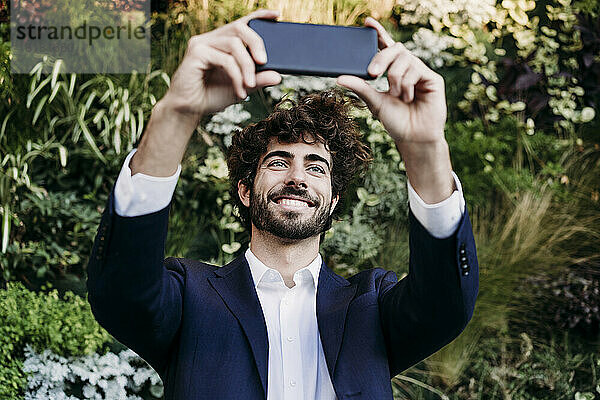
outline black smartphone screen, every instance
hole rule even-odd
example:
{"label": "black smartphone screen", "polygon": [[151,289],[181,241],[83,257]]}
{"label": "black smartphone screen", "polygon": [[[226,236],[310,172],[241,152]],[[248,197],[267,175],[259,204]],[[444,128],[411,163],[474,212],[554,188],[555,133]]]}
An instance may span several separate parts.
{"label": "black smartphone screen", "polygon": [[344,74],[359,76],[364,79],[375,79],[367,73],[367,68],[372,58],[377,52],[377,33],[374,28],[293,23],[268,20],[254,19],[249,22],[249,26],[261,36],[264,42],[267,54],[267,63],[262,65],[257,64],[256,71],[271,70],[286,74],[309,75],[335,77]]}

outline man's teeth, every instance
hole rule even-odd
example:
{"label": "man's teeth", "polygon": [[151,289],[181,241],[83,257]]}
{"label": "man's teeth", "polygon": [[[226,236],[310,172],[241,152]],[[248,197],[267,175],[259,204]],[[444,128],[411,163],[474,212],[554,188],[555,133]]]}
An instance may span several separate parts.
{"label": "man's teeth", "polygon": [[287,199],[283,198],[285,199],[279,199],[277,203],[281,205],[285,205],[299,207],[308,207],[308,205],[306,202],[297,200]]}

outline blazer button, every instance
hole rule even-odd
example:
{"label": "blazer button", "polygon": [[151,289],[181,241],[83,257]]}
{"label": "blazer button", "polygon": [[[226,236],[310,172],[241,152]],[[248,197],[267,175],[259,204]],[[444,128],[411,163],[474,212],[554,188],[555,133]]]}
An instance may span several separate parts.
{"label": "blazer button", "polygon": [[463,270],[462,273],[463,276],[468,276],[469,272],[469,270]]}
{"label": "blazer button", "polygon": [[460,258],[461,264],[466,264],[467,262],[468,261],[466,256],[461,256]]}

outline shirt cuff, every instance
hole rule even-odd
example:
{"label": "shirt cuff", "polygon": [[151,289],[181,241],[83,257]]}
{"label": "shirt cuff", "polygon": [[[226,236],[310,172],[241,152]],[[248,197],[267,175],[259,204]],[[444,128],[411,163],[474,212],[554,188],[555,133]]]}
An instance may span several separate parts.
{"label": "shirt cuff", "polygon": [[451,170],[457,189],[452,193],[450,197],[438,203],[432,204],[428,204],[423,201],[413,188],[407,179],[409,205],[411,210],[416,218],[431,235],[439,239],[443,239],[451,236],[456,231],[464,213],[465,206],[465,202],[461,184],[456,174]]}
{"label": "shirt cuff", "polygon": [[171,201],[181,170],[181,164],[179,164],[176,172],[172,175],[168,177],[155,177],[141,173],[137,173],[132,176],[129,164],[132,157],[138,149],[134,148],[128,155],[125,160],[116,183],[114,196],[115,204],[115,210],[118,215],[126,217],[133,217],[152,213],[160,210],[166,207]]}

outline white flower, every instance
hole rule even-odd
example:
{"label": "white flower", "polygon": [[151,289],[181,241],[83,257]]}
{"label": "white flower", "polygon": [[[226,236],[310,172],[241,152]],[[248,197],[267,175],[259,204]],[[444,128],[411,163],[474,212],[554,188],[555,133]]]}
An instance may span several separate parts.
{"label": "white flower", "polygon": [[251,114],[243,108],[243,104],[237,103],[226,108],[222,111],[214,115],[204,128],[211,133],[226,135],[229,135],[240,129],[240,124],[241,124],[251,118]]}
{"label": "white flower", "polygon": [[29,374],[25,400],[78,400],[77,398],[66,394],[75,385],[82,387],[84,399],[141,400],[136,394],[149,384],[156,393],[155,385],[162,389],[162,381],[156,372],[149,367],[147,363],[131,350],[123,350],[120,354],[108,353],[102,356],[94,354],[88,356],[63,358],[47,350],[39,354],[31,346],[26,346],[25,351],[26,358],[23,365],[23,370]]}
{"label": "white flower", "polygon": [[434,67],[439,68],[443,66],[447,61],[453,60],[453,55],[445,51],[447,49],[452,47],[454,40],[452,37],[423,28],[419,28],[418,31],[413,34],[412,41],[406,42],[405,46],[417,57],[432,64]]}

